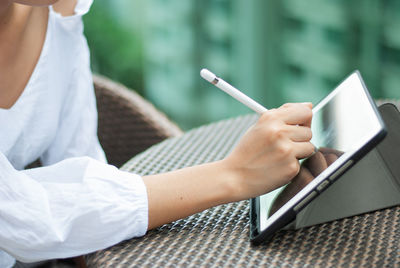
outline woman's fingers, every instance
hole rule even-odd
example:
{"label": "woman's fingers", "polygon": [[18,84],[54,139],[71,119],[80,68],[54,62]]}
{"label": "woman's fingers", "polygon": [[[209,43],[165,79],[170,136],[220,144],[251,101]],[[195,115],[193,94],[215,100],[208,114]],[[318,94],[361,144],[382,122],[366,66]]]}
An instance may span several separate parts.
{"label": "woman's fingers", "polygon": [[286,126],[288,133],[289,139],[290,139],[295,142],[306,142],[311,140],[312,136],[312,132],[310,128],[311,127],[301,126],[288,125]]}
{"label": "woman's fingers", "polygon": [[312,132],[310,127],[312,118],[312,104],[310,103],[293,104],[289,103],[284,105],[278,109],[281,114],[282,119],[286,124],[285,128],[288,134],[287,137],[293,142],[293,146],[296,158],[300,159],[308,157],[315,153],[315,149],[314,145],[309,142],[312,137]]}
{"label": "woman's fingers", "polygon": [[294,150],[295,157],[298,159],[301,159],[306,158],[314,154],[315,152],[315,147],[312,143],[308,142],[295,142],[293,146]]}
{"label": "woman's fingers", "polygon": [[310,103],[289,103],[281,106],[278,110],[282,119],[286,124],[293,125],[301,125],[310,127],[313,113],[312,115],[312,104]]}

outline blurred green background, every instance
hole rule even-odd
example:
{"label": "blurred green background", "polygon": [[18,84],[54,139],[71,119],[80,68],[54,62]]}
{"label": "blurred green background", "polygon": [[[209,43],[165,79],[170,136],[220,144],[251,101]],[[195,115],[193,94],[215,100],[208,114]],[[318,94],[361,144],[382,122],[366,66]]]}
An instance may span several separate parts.
{"label": "blurred green background", "polygon": [[310,0],[306,1],[288,0],[95,0],[90,13],[85,16],[85,31],[91,51],[93,71],[105,75],[134,89],[163,111],[183,129],[189,129],[216,120],[252,112],[244,106],[200,78],[199,71],[205,66],[268,108],[276,107],[286,102],[309,101],[316,103],[351,72],[356,69],[360,70],[370,91],[374,98],[400,98],[400,0]]}

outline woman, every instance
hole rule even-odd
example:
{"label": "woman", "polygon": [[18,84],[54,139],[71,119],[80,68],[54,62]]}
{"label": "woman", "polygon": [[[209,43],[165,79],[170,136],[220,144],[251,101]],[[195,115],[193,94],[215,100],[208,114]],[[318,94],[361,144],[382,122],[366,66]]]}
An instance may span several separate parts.
{"label": "woman", "polygon": [[[24,262],[33,262],[48,259],[76,256],[111,246],[123,240],[144,235],[147,230],[220,204],[242,200],[261,195],[289,182],[299,171],[298,160],[312,154],[315,147],[310,143],[311,135],[310,124],[312,116],[311,104],[287,104],[263,114],[255,125],[247,132],[233,151],[224,160],[183,169],[168,173],[142,177],[121,171],[107,164],[96,134],[97,128],[97,115],[89,62],[89,53],[83,33],[82,17],[90,8],[91,0],[1,0],[0,5],[0,240],[0,266],[11,267],[15,258]],[[25,170],[26,165],[38,158],[42,159],[43,168]]]}

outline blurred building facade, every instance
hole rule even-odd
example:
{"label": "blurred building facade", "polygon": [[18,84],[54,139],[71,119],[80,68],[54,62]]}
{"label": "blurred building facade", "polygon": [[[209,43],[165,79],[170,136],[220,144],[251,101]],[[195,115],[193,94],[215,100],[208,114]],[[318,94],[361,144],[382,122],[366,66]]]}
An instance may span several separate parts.
{"label": "blurred building facade", "polygon": [[[206,67],[264,105],[268,108],[276,107],[285,102],[310,101],[316,103],[351,72],[356,69],[360,70],[374,98],[400,98],[400,91],[398,87],[400,80],[400,2],[395,0],[357,0],[353,1],[335,0],[311,0],[307,1],[281,0],[135,0],[135,11],[140,19],[143,53],[144,95],[186,129],[209,122],[236,115],[251,112],[242,105],[201,79],[199,75],[201,68]],[[118,5],[127,7],[131,1],[117,0]]]}

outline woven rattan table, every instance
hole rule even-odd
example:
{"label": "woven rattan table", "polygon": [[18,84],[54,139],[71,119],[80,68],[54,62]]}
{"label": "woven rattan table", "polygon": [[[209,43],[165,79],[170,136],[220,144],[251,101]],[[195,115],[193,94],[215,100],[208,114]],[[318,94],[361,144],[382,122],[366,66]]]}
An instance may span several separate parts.
{"label": "woven rattan table", "polygon": [[[361,267],[400,267],[400,206],[297,230],[279,231],[270,243],[255,247],[249,243],[249,216],[248,200],[216,207],[148,232],[144,237],[123,242],[108,249],[93,253],[85,258],[89,267],[196,267],[227,266],[231,267],[250,266],[277,267],[346,267],[350,266]],[[138,155],[121,168],[143,175],[162,172],[220,159],[227,155],[241,136],[257,119],[257,115],[248,115],[204,126],[189,132],[180,137],[167,140]]]}

